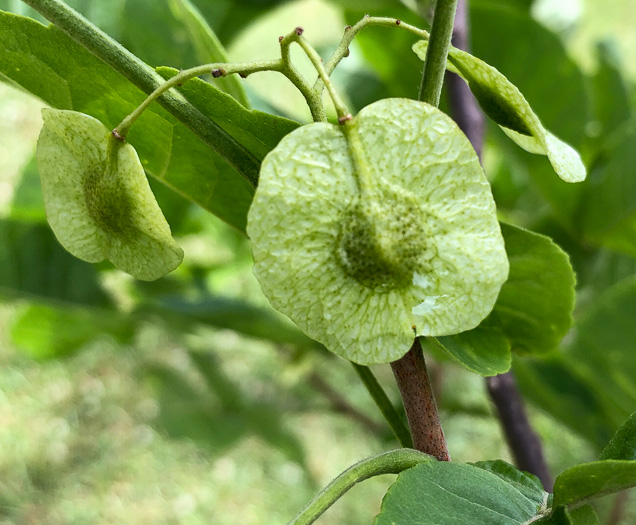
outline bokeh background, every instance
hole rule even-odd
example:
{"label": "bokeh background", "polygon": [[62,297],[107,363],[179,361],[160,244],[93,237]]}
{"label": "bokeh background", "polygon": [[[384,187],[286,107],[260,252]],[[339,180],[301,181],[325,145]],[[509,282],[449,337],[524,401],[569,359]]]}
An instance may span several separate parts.
{"label": "bokeh background", "polygon": [[[41,123],[41,101],[0,81],[0,525],[139,524],[284,524],[329,480],[359,459],[398,446],[350,365],[322,351],[270,308],[251,272],[251,255],[245,237],[152,180],[153,189],[186,255],[182,267],[155,283],[136,282],[107,264],[89,265],[73,258],[58,245],[45,220],[34,150]],[[519,86],[548,128],[580,150],[591,172],[589,181],[574,188],[555,179],[546,160],[515,149],[494,126],[488,128],[484,162],[503,219],[551,235],[571,256],[580,282],[575,325],[558,354],[515,361],[514,369],[526,397],[532,421],[542,439],[553,474],[595,456],[624,418],[636,409],[636,122],[632,116],[636,98],[636,7],[633,0],[513,0],[494,2],[473,0],[471,13],[473,53],[497,67]],[[426,27],[408,0],[302,0],[282,2],[262,0],[193,0],[235,61],[274,58],[278,52],[278,36],[299,25],[324,56],[334,49],[345,25],[368,13],[392,16]],[[205,61],[170,0],[74,0],[68,2],[150,64],[185,68]],[[510,457],[482,379],[437,355],[429,358],[444,426],[454,460],[471,461]],[[375,28],[361,34],[333,78],[355,108],[385,96],[417,97],[421,64],[410,50],[414,38],[397,30]],[[321,524],[370,524],[394,476],[381,476],[356,487],[323,516]],[[245,83],[253,107],[309,122],[302,98],[287,81],[273,74],[252,75]],[[636,495],[601,499],[597,507],[603,524],[620,514],[623,524],[636,523]],[[399,397],[388,365],[373,369],[397,405]],[[0,9],[36,16],[18,0],[0,0]],[[312,68],[298,52],[294,56],[308,76]]]}

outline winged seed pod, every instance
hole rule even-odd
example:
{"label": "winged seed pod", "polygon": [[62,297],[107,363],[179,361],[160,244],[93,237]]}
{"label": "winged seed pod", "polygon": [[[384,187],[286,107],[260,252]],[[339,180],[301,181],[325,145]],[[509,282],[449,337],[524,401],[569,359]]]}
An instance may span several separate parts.
{"label": "winged seed pod", "polygon": [[465,136],[448,116],[430,105],[407,99],[386,99],[367,106],[354,119],[343,126],[321,123],[308,124],[287,135],[262,163],[259,186],[249,213],[247,230],[252,243],[257,278],[273,306],[290,317],[306,333],[342,357],[363,364],[390,362],[407,353],[415,335],[433,336],[453,334],[474,328],[492,309],[500,289],[508,274],[508,262],[490,188],[476,154]]}
{"label": "winged seed pod", "polygon": [[[586,177],[586,169],[578,153],[570,146],[559,139],[544,128],[539,119],[517,87],[495,68],[464,51],[451,47],[448,55],[447,68],[462,77],[467,83],[486,114],[497,123],[508,136],[522,148],[531,153],[546,155],[558,176],[567,183],[582,182]],[[413,50],[421,60],[425,60],[428,43],[423,40],[413,44]]]}
{"label": "winged seed pod", "polygon": [[41,178],[45,207],[49,223],[62,246],[76,257],[93,263],[108,259],[118,268],[142,280],[155,280],[176,268],[183,260],[183,252],[173,239],[168,225],[148,184],[143,168],[133,147],[116,139],[101,122],[90,116],[74,111],[43,109],[44,126],[39,136],[36,155]]}

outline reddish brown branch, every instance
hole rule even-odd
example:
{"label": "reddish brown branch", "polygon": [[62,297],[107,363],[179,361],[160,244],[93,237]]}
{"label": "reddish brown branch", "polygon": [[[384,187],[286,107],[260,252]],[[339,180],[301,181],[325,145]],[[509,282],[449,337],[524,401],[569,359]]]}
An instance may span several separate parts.
{"label": "reddish brown branch", "polygon": [[416,338],[409,352],[399,360],[392,362],[391,366],[399,388],[404,405],[413,441],[414,448],[437,458],[442,461],[451,461],[445,437],[440,422],[434,395],[429,379],[426,366],[419,339]]}

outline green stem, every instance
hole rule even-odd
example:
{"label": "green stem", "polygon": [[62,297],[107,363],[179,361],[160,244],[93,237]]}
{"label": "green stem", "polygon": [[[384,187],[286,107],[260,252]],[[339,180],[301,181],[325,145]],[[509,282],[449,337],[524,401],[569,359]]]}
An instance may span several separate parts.
{"label": "green stem", "polygon": [[302,28],[296,28],[295,30],[280,39],[281,57],[285,65],[282,71],[303,95],[310,109],[314,122],[327,122],[325,110],[320,95],[314,92],[311,87],[294,66],[291,60],[290,51],[290,46],[302,32]]}
{"label": "green stem", "polygon": [[288,525],[308,525],[312,523],[345,493],[356,484],[371,477],[383,474],[397,474],[421,463],[434,460],[430,456],[411,449],[399,449],[380,454],[361,461],[343,472],[337,477],[306,506]]}
{"label": "green stem", "polygon": [[413,445],[410,433],[402,418],[395,408],[382,387],[379,383],[369,367],[357,364],[352,362],[354,368],[389,425],[401,446],[407,448],[412,448]]}
{"label": "green stem", "polygon": [[440,99],[446,67],[446,61],[452,37],[457,0],[437,0],[432,25],[419,95],[419,100],[437,107]]}
{"label": "green stem", "polygon": [[[303,29],[299,27],[281,40],[281,46],[286,45],[292,42],[296,42],[303,50],[313,65],[326,88],[332,100],[341,123],[351,119],[351,114],[331,82],[320,55],[316,51],[302,36]],[[314,91],[314,95],[320,99],[320,92]]]}
{"label": "green stem", "polygon": [[[324,66],[326,73],[331,75],[341,60],[349,55],[349,47],[356,35],[365,28],[375,26],[383,27],[400,28],[410,32],[419,37],[427,40],[430,34],[424,30],[403,22],[396,18],[380,17],[372,17],[367,15],[354,25],[345,27],[345,32],[338,46],[330,58]],[[313,87],[314,92],[321,94],[324,86],[321,76],[316,81]]]}
{"label": "green stem", "polygon": [[[367,15],[354,25],[346,27],[344,35],[341,41],[331,57],[324,66],[329,75],[333,72],[342,59],[349,55],[349,46],[357,34],[365,28],[374,26],[398,28],[406,30],[423,39],[429,39],[429,33],[424,30],[403,22],[396,18],[380,17],[372,17]],[[322,82],[319,78],[317,82]]]}
{"label": "green stem", "polygon": [[[148,95],[164,83],[164,79],[145,63],[60,0],[23,0],[74,40],[82,45],[96,56],[112,67]],[[220,127],[179,94],[174,92],[165,92],[157,99],[158,103],[186,126],[197,136],[231,165],[255,187],[257,183],[260,164],[259,160]]]}
{"label": "green stem", "polygon": [[238,73],[246,75],[256,72],[263,71],[281,71],[283,65],[281,60],[273,60],[271,61],[262,61],[239,64],[216,63],[197,66],[183,71],[166,81],[158,87],[130,114],[117,126],[113,132],[114,135],[121,140],[125,138],[131,126],[152,102],[158,99],[164,92],[173,87],[178,86],[191,79],[210,72],[213,76],[224,77],[228,75]]}

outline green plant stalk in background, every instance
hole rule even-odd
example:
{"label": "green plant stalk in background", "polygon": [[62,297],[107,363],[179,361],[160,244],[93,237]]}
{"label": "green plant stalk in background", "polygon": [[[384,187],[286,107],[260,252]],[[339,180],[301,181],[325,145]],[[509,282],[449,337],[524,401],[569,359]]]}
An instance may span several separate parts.
{"label": "green plant stalk in background", "polygon": [[396,438],[402,447],[409,448],[413,447],[412,439],[409,431],[402,418],[395,408],[391,401],[369,367],[352,362],[353,367],[370,394],[380,411],[391,428]]}

